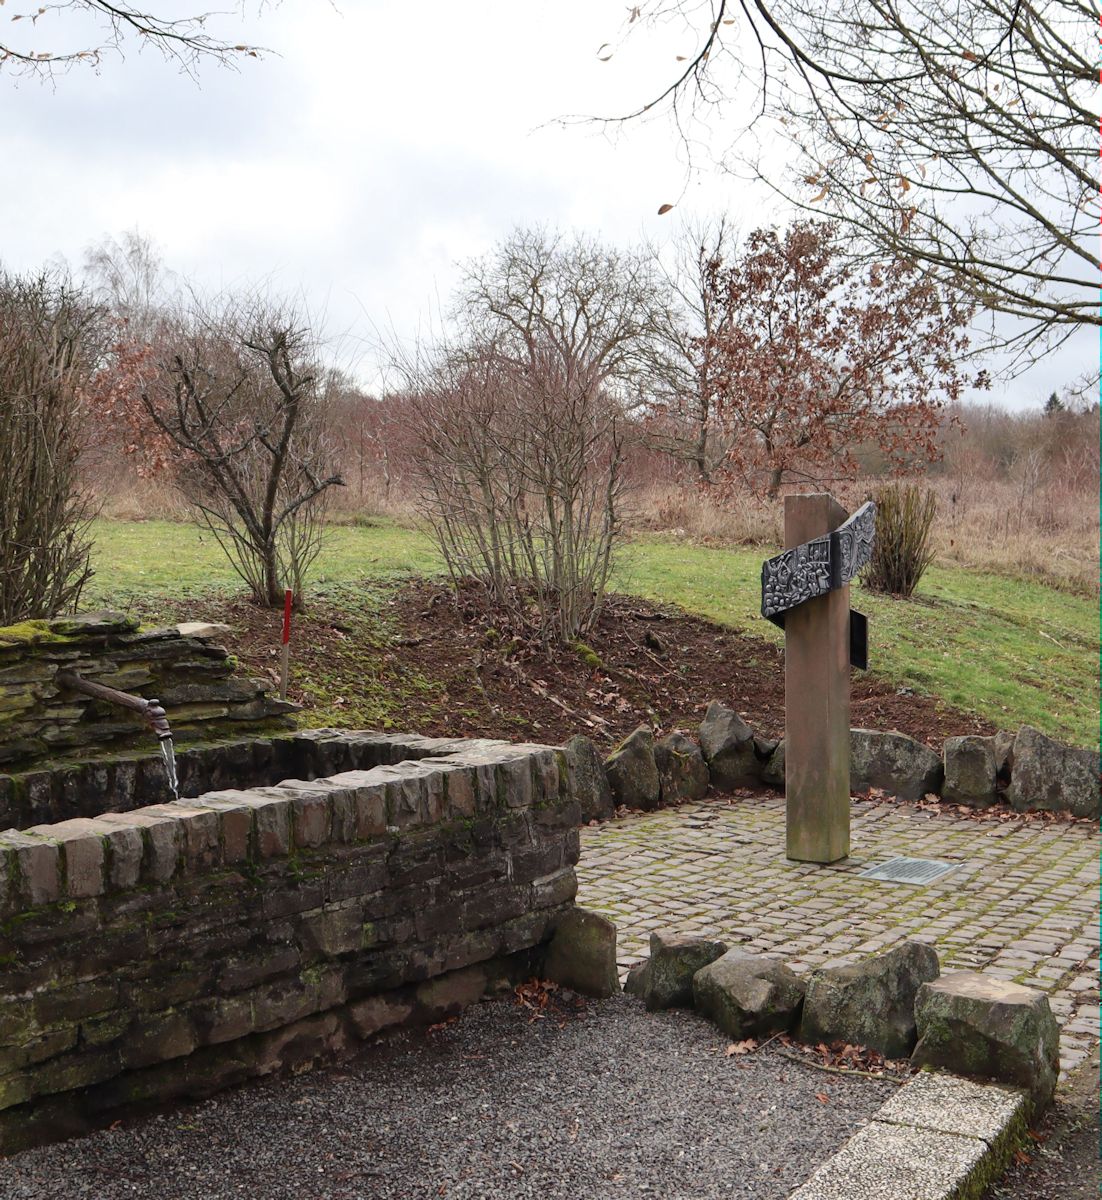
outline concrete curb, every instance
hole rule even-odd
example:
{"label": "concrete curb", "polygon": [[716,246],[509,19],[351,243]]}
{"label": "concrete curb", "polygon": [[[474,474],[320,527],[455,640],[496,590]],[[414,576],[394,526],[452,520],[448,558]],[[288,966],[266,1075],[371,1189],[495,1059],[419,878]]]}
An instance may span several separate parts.
{"label": "concrete curb", "polygon": [[979,1200],[986,1188],[1003,1173],[1028,1128],[1029,1102],[1024,1091],[993,1084],[982,1084],[947,1074],[923,1073],[901,1088],[833,1157],[819,1167],[806,1183],[790,1195],[789,1200]]}

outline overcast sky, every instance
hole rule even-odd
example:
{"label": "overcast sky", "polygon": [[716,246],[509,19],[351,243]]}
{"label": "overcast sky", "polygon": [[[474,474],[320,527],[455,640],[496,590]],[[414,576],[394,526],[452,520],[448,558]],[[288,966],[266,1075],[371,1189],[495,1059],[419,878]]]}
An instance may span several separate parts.
{"label": "overcast sky", "polygon": [[[277,52],[235,72],[208,65],[192,80],[150,51],[105,60],[99,74],[77,69],[49,84],[0,76],[0,262],[10,269],[31,269],[59,254],[78,264],[86,247],[105,235],[136,228],[155,242],[168,265],[206,289],[267,279],[278,289],[302,294],[349,347],[362,347],[359,373],[373,377],[372,344],[378,331],[411,338],[454,285],[457,261],[485,251],[516,225],[580,228],[621,243],[669,238],[677,218],[727,212],[746,229],[787,219],[771,195],[708,167],[706,149],[696,156],[703,169],[687,175],[685,147],[666,119],[632,125],[613,135],[592,124],[556,125],[567,114],[615,114],[648,100],[696,43],[676,26],[620,46],[627,6],[620,0],[484,0],[480,3],[394,0],[285,0],[280,6],[230,22],[226,31]],[[1089,367],[1097,339],[1088,334],[991,396],[1010,405],[1033,404]],[[80,36],[68,16],[36,31],[40,44],[53,50]],[[596,51],[607,41],[616,52],[603,64]],[[672,214],[656,216],[662,203],[677,204]]]}

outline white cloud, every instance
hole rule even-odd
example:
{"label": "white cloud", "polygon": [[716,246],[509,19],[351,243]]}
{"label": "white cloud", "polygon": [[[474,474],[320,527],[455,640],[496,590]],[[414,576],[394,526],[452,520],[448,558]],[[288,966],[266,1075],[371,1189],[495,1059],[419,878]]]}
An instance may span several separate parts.
{"label": "white cloud", "polygon": [[[533,0],[462,5],[442,0],[346,0],[343,12],[315,0],[287,0],[252,23],[251,37],[279,53],[233,72],[207,67],[196,84],[148,52],[104,65],[101,75],[73,71],[51,87],[5,82],[0,144],[5,180],[0,192],[0,261],[19,270],[35,267],[59,251],[74,262],[101,235],[137,227],[159,244],[169,264],[205,288],[264,278],[326,310],[334,330],[369,336],[374,326],[413,332],[436,295],[448,293],[456,261],[483,251],[515,225],[537,223],[584,228],[619,242],[666,237],[676,216],[727,211],[748,227],[784,218],[770,194],[727,176],[705,173],[687,181],[684,148],[666,119],[608,132],[588,124],[560,127],[553,120],[566,113],[619,113],[648,99],[692,44],[677,25],[622,49],[617,40],[626,8],[613,0]],[[1047,382],[1014,389],[1026,401],[1077,372],[1065,354],[1041,371]],[[600,64],[595,51],[606,40],[617,48],[611,62]],[[669,218],[655,216],[663,201],[679,206]]]}

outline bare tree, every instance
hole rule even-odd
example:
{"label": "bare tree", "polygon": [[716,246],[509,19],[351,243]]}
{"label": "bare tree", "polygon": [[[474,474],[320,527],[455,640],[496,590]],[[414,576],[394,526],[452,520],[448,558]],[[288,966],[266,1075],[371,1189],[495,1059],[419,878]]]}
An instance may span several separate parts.
{"label": "bare tree", "polygon": [[647,423],[646,444],[690,465],[699,483],[709,484],[728,451],[732,434],[729,424],[720,420],[714,406],[716,336],[730,319],[722,305],[723,296],[709,282],[712,264],[730,259],[737,250],[738,234],[725,216],[704,222],[683,224],[665,255],[658,248],[651,251],[673,298],[658,340],[664,353],[656,356],[654,371],[639,402]]}
{"label": "bare tree", "polygon": [[141,400],[152,422],[183,453],[176,476],[183,493],[224,550],[257,604],[272,606],[281,603],[287,586],[300,598],[306,572],[321,549],[322,507],[327,490],[344,482],[328,469],[324,383],[326,379],[308,323],[297,312],[268,301],[232,298],[217,308],[192,308],[161,333],[151,367],[144,370]]}
{"label": "bare tree", "polygon": [[90,499],[80,488],[78,469],[81,448],[82,396],[104,353],[110,334],[105,314],[63,276],[45,274],[23,278],[0,273],[0,579],[0,624],[51,616],[75,606],[91,574],[89,524],[94,512]]}
{"label": "bare tree", "polygon": [[119,0],[58,0],[10,14],[9,35],[0,42],[0,70],[15,74],[50,77],[81,64],[98,70],[108,55],[123,55],[127,47],[155,47],[164,58],[190,73],[203,61],[214,61],[230,66],[243,57],[260,57],[262,48],[217,37],[208,31],[208,22],[225,15],[217,12],[201,12],[184,15],[163,16]]}
{"label": "bare tree", "polygon": [[785,136],[801,150],[785,179],[758,165],[770,183],[796,203],[846,223],[875,255],[916,262],[927,274],[969,295],[988,311],[1014,318],[1003,340],[1017,344],[1025,359],[1082,325],[1099,325],[1095,231],[1098,225],[1097,120],[1092,101],[1097,79],[1096,14],[1088,0],[976,0],[744,0],[658,0],[631,10],[633,28],[678,17],[697,32],[697,47],[662,91],[626,120],[669,102],[687,123],[691,111],[701,118],[738,92],[739,116],[723,129],[736,160],[756,164],[748,134],[756,122],[764,137]]}
{"label": "bare tree", "polygon": [[137,229],[124,231],[118,238],[107,235],[85,250],[82,274],[95,298],[106,307],[122,325],[122,340],[142,345],[151,343],[162,316],[175,300],[175,280],[172,272],[167,269],[155,244]]}

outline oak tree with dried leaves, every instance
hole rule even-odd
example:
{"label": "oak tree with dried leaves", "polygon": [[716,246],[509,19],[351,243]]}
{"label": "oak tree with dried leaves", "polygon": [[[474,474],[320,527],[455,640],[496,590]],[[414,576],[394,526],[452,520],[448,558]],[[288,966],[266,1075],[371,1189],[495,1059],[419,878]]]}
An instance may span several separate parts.
{"label": "oak tree with dried leaves", "polygon": [[836,225],[799,221],[782,234],[769,228],[751,233],[740,255],[728,263],[715,257],[708,266],[707,285],[722,321],[699,347],[711,364],[711,408],[733,434],[724,468],[728,485],[738,480],[760,494],[775,496],[784,484],[824,484],[857,476],[856,449],[874,444],[890,461],[902,466],[937,457],[936,437],[944,403],[957,399],[967,384],[984,386],[984,376],[968,377],[961,366],[971,308],[904,261],[860,266],[846,253]]}

